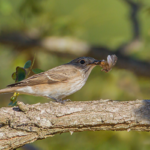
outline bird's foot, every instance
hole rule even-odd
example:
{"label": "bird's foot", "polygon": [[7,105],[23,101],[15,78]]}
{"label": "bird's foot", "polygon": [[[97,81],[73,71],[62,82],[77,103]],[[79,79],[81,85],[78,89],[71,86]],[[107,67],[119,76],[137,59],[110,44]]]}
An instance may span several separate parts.
{"label": "bird's foot", "polygon": [[65,99],[67,100],[63,100],[63,102],[71,101],[71,99]]}
{"label": "bird's foot", "polygon": [[56,102],[63,104],[68,101],[72,101],[69,99],[64,100],[60,99],[55,99],[55,103]]}
{"label": "bird's foot", "polygon": [[64,100],[60,99],[58,99],[54,101],[61,103],[62,104],[63,104],[68,101],[72,101],[69,99]]}
{"label": "bird's foot", "polygon": [[52,99],[56,101],[53,102],[57,102],[63,104],[68,101],[72,101],[69,99],[64,100],[60,99],[57,99],[53,97],[49,96],[47,97]]}
{"label": "bird's foot", "polygon": [[56,102],[63,104],[64,104],[64,101],[61,99],[55,99],[55,103]]}

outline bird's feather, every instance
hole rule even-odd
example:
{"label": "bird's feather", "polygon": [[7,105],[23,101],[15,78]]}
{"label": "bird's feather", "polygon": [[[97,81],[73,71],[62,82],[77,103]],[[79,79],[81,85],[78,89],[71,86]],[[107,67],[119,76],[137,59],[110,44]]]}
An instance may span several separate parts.
{"label": "bird's feather", "polygon": [[71,70],[69,65],[63,65],[63,68],[61,64],[61,66],[56,67],[45,72],[44,72],[37,74],[34,75],[28,78],[16,83],[8,85],[8,87],[12,87],[16,86],[14,87],[27,86],[31,86],[41,84],[51,84],[59,82],[64,82],[68,80],[69,78],[70,80],[70,74],[73,78],[76,74],[80,73],[79,72],[74,66]]}

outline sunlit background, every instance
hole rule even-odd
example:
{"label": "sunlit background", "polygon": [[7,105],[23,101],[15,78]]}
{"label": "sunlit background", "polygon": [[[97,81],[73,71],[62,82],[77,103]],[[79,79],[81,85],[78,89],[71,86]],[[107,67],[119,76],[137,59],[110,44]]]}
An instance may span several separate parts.
{"label": "sunlit background", "polygon": [[[56,41],[56,45],[60,45],[60,51],[55,52],[55,48],[48,49],[44,48],[40,45],[45,39],[54,38],[54,43],[57,38],[81,41],[90,46],[105,47],[109,50],[115,53],[119,48],[122,55],[140,61],[149,62],[150,56],[150,0],[77,0],[73,1],[69,0],[10,0],[1,0],[0,3],[0,82],[0,88],[4,88],[9,84],[14,83],[11,76],[17,66],[23,67],[27,60],[33,60],[34,56],[36,58],[34,68],[39,68],[45,71],[56,66],[66,63],[79,56],[81,56],[77,48],[73,54],[68,50],[63,53],[60,42]],[[93,68],[93,70],[87,82],[83,88],[69,97],[73,101],[86,101],[104,99],[121,100],[150,99],[150,77],[142,75],[140,76],[135,73],[134,69],[129,71],[130,70],[119,67],[115,67],[108,73],[102,72],[100,67]],[[66,133],[45,139],[37,141],[31,144],[39,150],[61,149],[62,150],[74,150],[78,149],[87,150],[150,150],[150,134],[142,132],[126,132],[104,131],[92,132],[73,133],[75,134]],[[30,104],[39,103],[44,103],[49,101],[49,99],[38,97],[24,95],[20,95],[17,100]],[[5,107],[9,105],[11,94],[0,95],[0,106]],[[132,18],[135,14],[135,20]],[[121,46],[125,46],[121,50]],[[129,64],[131,62],[125,62]]]}

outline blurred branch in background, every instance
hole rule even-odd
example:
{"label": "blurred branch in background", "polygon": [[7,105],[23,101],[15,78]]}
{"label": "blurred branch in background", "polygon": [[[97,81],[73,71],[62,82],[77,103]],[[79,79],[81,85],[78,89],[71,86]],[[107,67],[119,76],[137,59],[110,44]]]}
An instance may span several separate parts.
{"label": "blurred branch in background", "polygon": [[130,14],[130,18],[132,26],[133,35],[133,39],[139,38],[140,36],[140,23],[138,19],[138,14],[141,7],[141,6],[140,2],[135,2],[132,0],[125,0],[125,1],[131,8]]}
{"label": "blurred branch in background", "polygon": [[6,45],[13,46],[15,51],[27,51],[32,55],[31,53],[33,48],[37,48],[37,49],[41,48],[46,51],[57,55],[61,55],[63,57],[71,57],[88,56],[93,57],[97,59],[103,59],[107,57],[107,55],[114,54],[116,54],[118,58],[118,62],[116,66],[121,69],[125,69],[129,70],[137,75],[146,77],[150,77],[150,63],[135,59],[129,56],[127,56],[121,53],[121,48],[119,48],[119,51],[113,51],[110,49],[106,47],[98,46],[92,46],[88,44],[85,42],[69,37],[46,37],[42,39],[36,38],[31,38],[25,34],[19,33],[15,32],[17,33],[9,33],[1,34],[0,37],[0,43],[2,43]]}
{"label": "blurred branch in background", "polygon": [[140,30],[141,30],[140,26],[140,22],[138,18],[138,16],[140,9],[142,6],[141,7],[141,2],[139,1],[140,2],[136,2],[132,0],[124,0],[125,4],[126,2],[130,8],[129,17],[131,25],[131,32],[133,37],[132,37],[131,41],[130,41],[127,43],[121,45],[118,49],[118,51],[119,51],[124,54],[126,54],[126,55],[131,53],[131,52],[135,50],[139,50],[140,46],[141,48],[142,43],[140,35]]}
{"label": "blurred branch in background", "polygon": [[70,102],[63,104],[51,102],[43,104],[25,105],[24,103],[18,101],[18,107],[14,107],[13,109],[8,107],[2,108],[0,110],[0,145],[1,150],[8,149],[14,149],[22,146],[28,143],[31,143],[39,139],[43,139],[49,137],[51,137],[59,133],[70,132],[71,136],[73,132],[90,131],[109,130],[116,131],[129,131],[133,130],[140,131],[150,131],[150,101],[146,100],[124,101],[124,102],[108,100],[100,100],[98,101],[92,101],[80,102],[82,101],[74,102]]}

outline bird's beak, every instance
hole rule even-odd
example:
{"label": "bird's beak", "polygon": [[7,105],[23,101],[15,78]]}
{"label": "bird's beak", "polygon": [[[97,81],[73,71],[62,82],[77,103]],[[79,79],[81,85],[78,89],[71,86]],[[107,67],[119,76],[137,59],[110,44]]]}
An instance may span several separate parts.
{"label": "bird's beak", "polygon": [[100,65],[101,64],[101,60],[94,60],[93,62],[88,65]]}

